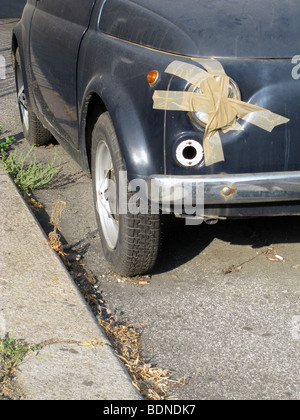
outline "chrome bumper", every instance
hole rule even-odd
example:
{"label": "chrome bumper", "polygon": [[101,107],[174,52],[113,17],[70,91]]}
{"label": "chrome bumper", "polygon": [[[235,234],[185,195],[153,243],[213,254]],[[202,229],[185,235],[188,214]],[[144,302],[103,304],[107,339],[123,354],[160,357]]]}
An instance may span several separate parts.
{"label": "chrome bumper", "polygon": [[[197,191],[202,191],[204,201],[204,205],[216,205],[258,203],[264,203],[296,201],[300,201],[300,172],[261,173],[254,174],[222,175],[194,176],[181,176],[153,175],[147,179],[148,189],[148,198],[154,204],[160,204],[163,202],[175,203],[182,200],[182,195],[180,191],[184,191],[184,195],[189,194],[195,195]],[[159,196],[157,193],[158,189],[160,192]]]}

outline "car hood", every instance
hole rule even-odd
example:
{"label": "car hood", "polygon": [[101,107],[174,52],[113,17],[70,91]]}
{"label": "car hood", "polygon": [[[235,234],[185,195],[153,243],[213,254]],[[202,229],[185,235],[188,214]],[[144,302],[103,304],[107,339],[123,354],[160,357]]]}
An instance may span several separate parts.
{"label": "car hood", "polygon": [[299,0],[151,0],[107,0],[102,11],[100,23],[100,30],[109,35],[131,42],[159,50],[186,56],[245,58],[290,58],[300,54],[300,13]]}

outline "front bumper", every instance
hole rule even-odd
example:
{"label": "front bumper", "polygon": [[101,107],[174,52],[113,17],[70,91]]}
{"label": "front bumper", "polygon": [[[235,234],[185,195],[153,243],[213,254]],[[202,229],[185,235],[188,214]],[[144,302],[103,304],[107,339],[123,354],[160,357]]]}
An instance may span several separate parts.
{"label": "front bumper", "polygon": [[300,172],[295,172],[264,173],[231,175],[227,174],[221,175],[197,176],[179,176],[157,175],[150,176],[147,180],[148,188],[148,199],[154,204],[160,205],[166,203],[170,203],[170,205],[175,205],[187,199],[193,202],[202,195],[203,202],[204,206],[219,206],[240,204],[238,205],[289,202],[293,202],[300,201]]}

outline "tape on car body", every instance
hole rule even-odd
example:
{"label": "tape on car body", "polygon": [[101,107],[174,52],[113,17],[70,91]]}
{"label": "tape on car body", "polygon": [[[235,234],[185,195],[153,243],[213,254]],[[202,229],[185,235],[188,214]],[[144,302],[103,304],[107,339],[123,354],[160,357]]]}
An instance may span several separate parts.
{"label": "tape on car body", "polygon": [[230,79],[227,75],[221,63],[214,59],[193,59],[196,63],[201,65],[203,69],[195,65],[179,61],[175,61],[170,64],[164,72],[181,78],[193,85],[199,88],[200,92],[155,91],[153,97],[154,104],[153,109],[164,110],[195,112],[204,112],[209,116],[204,135],[203,144],[206,165],[209,166],[213,164],[225,160],[219,129],[226,133],[233,130],[238,131],[243,130],[242,126],[238,123],[237,118],[245,120],[269,132],[279,125],[289,123],[289,119],[261,107],[228,97]]}

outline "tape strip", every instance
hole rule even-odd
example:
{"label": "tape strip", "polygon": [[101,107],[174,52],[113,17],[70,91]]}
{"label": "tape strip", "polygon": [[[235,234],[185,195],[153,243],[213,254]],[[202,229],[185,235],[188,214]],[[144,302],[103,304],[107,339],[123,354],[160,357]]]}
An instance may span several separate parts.
{"label": "tape strip", "polygon": [[213,58],[192,58],[192,60],[196,62],[206,69],[207,72],[213,74],[218,75],[216,74],[222,75],[226,75],[225,71],[221,63],[217,60]]}
{"label": "tape strip", "polygon": [[239,118],[251,123],[264,130],[271,132],[276,126],[288,123],[289,119],[263,108],[241,101],[229,98],[228,97],[229,84],[230,80],[220,62],[214,59],[192,59],[203,67],[203,69],[193,64],[186,63],[179,61],[175,61],[170,64],[164,72],[181,78],[198,88],[200,92],[155,91],[153,97],[154,104],[153,109],[164,110],[194,112],[202,112],[208,114],[208,121],[204,135],[203,143],[206,165],[209,166],[213,164],[224,160],[224,154],[219,129],[226,133],[233,130],[244,130],[236,119]]}
{"label": "tape strip", "polygon": [[203,94],[190,92],[163,91],[162,91],[155,91],[153,96],[154,104],[155,109],[166,110],[181,111],[185,111],[189,112],[195,109],[201,110],[203,112],[208,113],[210,109],[210,104],[209,99],[204,96]]}

